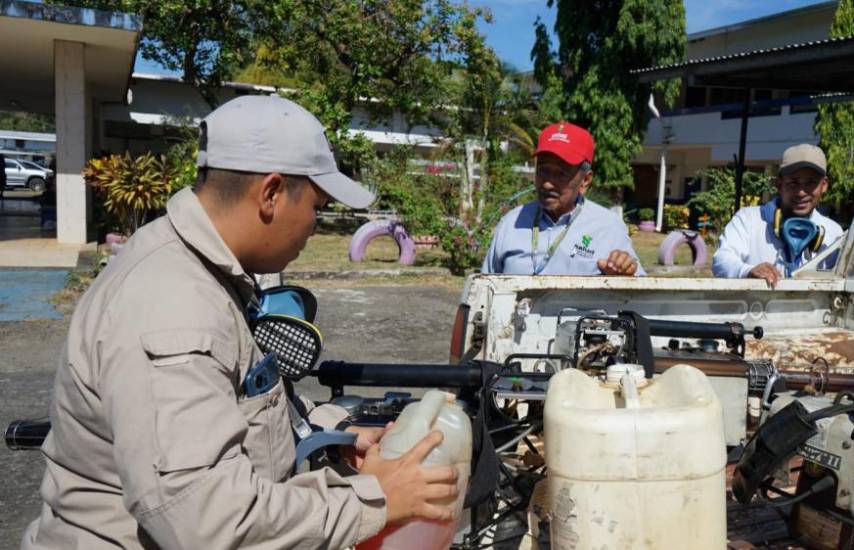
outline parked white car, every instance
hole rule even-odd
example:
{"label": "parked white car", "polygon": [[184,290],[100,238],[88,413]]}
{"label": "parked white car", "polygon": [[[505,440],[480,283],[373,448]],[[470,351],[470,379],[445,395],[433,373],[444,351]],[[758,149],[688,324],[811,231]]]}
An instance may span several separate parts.
{"label": "parked white car", "polygon": [[38,193],[43,192],[46,188],[46,183],[53,173],[51,170],[42,167],[35,163],[27,161],[6,158],[5,163],[6,184],[7,188],[14,187],[27,187],[33,191]]}

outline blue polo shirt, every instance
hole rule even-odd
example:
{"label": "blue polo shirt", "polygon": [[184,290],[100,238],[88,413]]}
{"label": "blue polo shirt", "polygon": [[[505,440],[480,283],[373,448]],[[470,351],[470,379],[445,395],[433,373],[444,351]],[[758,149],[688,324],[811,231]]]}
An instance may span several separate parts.
{"label": "blue polo shirt", "polygon": [[[581,210],[572,220],[572,212],[561,216],[555,223],[544,212],[540,217],[537,251],[532,255],[532,235],[539,205],[537,201],[529,202],[510,211],[501,220],[495,230],[494,235],[482,267],[482,273],[535,275],[535,265],[540,266],[545,259],[548,249],[570,223],[569,229],[552,256],[539,274],[546,275],[602,275],[597,265],[597,260],[606,259],[613,250],[624,250],[637,259],[627,228],[620,217],[613,212],[589,200],[585,199]],[[639,261],[637,275],[646,275]]]}

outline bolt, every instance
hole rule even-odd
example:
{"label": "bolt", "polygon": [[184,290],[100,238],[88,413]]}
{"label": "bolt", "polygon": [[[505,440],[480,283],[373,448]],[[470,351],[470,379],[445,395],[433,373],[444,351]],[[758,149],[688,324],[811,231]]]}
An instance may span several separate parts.
{"label": "bolt", "polygon": [[852,445],[850,441],[843,441],[842,446],[843,449],[850,449]]}

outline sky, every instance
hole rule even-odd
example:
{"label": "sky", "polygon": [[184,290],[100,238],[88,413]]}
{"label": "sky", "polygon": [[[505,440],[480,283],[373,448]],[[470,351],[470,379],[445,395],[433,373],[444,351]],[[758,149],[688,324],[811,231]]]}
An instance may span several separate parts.
{"label": "sky", "polygon": [[[533,66],[529,56],[534,40],[534,22],[538,16],[544,21],[549,29],[553,28],[556,15],[556,7],[548,8],[546,0],[469,0],[470,5],[489,8],[494,19],[491,24],[481,23],[480,29],[487,37],[487,41],[493,48],[501,59],[508,62],[520,70],[530,70]],[[684,0],[686,12],[686,25],[688,34],[823,2],[826,0]]]}
{"label": "sky", "polygon": [[[549,29],[553,28],[557,8],[547,8],[547,0],[468,0],[471,6],[490,8],[493,20],[491,24],[481,22],[480,29],[487,37],[487,41],[495,50],[500,58],[520,70],[531,70],[530,52],[534,41],[534,22],[538,16],[544,21]],[[809,5],[820,3],[826,0],[685,0],[687,30],[689,34]],[[162,73],[166,71],[137,57],[136,71]]]}

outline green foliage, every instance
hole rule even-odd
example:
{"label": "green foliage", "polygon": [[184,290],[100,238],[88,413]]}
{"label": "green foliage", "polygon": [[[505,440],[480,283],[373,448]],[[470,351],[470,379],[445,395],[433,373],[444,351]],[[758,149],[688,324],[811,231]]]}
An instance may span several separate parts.
{"label": "green foliage", "polygon": [[[687,203],[689,207],[695,208],[702,213],[710,216],[709,222],[713,232],[719,235],[730,220],[734,212],[735,196],[735,171],[731,169],[718,168],[701,171],[698,175],[707,178],[708,187],[706,191],[695,193]],[[769,177],[761,173],[746,171],[743,177],[743,189],[742,206],[754,206],[760,203],[763,197],[774,194],[776,190],[772,184]]]}
{"label": "green foliage", "polygon": [[488,249],[495,227],[502,216],[517,205],[530,200],[533,189],[531,182],[512,170],[513,162],[512,157],[502,156],[492,162],[488,168],[489,189],[477,188],[476,199],[481,208],[480,222],[472,213],[462,218],[449,217],[450,221],[441,234],[442,249],[449,254],[448,266],[453,274],[462,275],[468,270],[480,267]]}
{"label": "green foliage", "polygon": [[54,117],[48,115],[33,113],[0,111],[0,129],[12,131],[19,131],[49,133],[55,133],[55,122]]}
{"label": "green foliage", "polygon": [[448,266],[453,275],[464,275],[467,270],[480,267],[489,245],[492,233],[491,229],[483,225],[472,227],[468,227],[459,223],[454,223],[441,235],[441,245],[443,250],[448,253]]}
{"label": "green foliage", "polygon": [[539,22],[536,29],[537,43],[532,51],[539,80],[545,86],[550,75],[560,75],[563,81],[563,115],[573,122],[589,129],[596,140],[596,161],[594,167],[597,183],[615,192],[620,188],[633,188],[632,159],[641,151],[643,134],[649,117],[647,102],[651,91],[657,92],[671,105],[679,93],[679,81],[659,82],[652,86],[638,83],[636,76],[629,74],[629,70],[681,61],[684,55],[685,41],[685,14],[682,0],[548,0],[549,6],[557,5],[556,33],[559,40],[556,65],[543,23]]}
{"label": "green foliage", "polygon": [[198,135],[196,128],[188,126],[182,126],[181,139],[169,147],[166,153],[166,158],[169,164],[173,169],[171,182],[171,194],[174,194],[184,188],[195,184],[197,179]]}
{"label": "green foliage", "polygon": [[196,87],[211,107],[216,107],[218,102],[215,93],[222,81],[231,78],[236,70],[254,53],[254,37],[273,27],[282,33],[282,14],[288,9],[286,1],[268,2],[261,0],[157,0],[48,0],[56,4],[86,7],[139,14],[144,22],[139,49],[144,59],[151,60],[173,71],[179,71],[186,82]]}
{"label": "green foliage", "polygon": [[[830,184],[825,199],[840,205],[844,202],[850,203],[854,185],[854,103],[848,101],[819,105],[813,131],[820,137],[819,145],[826,153],[828,164],[828,177]],[[830,31],[830,37],[846,37],[854,35],[854,0],[840,0]]]}
{"label": "green foliage", "polygon": [[410,151],[406,148],[398,148],[385,158],[372,160],[365,172],[364,182],[376,188],[379,196],[378,208],[396,210],[404,226],[411,235],[439,235],[446,224],[445,219],[447,215],[445,206],[451,200],[452,190],[448,185],[449,178],[442,176],[442,171],[436,171],[432,174],[422,167],[414,165],[410,159]]}
{"label": "green foliage", "polygon": [[663,210],[663,224],[666,230],[683,229],[689,229],[689,225],[690,209],[684,205],[665,204]]}
{"label": "green foliage", "polygon": [[643,208],[638,211],[639,220],[644,221],[650,221],[655,219],[656,215],[654,210],[650,208]]}
{"label": "green foliage", "polygon": [[174,169],[165,156],[157,157],[148,153],[135,158],[126,152],[123,156],[115,155],[90,160],[84,169],[83,174],[86,183],[94,187],[103,200],[103,205],[108,213],[114,217],[116,227],[126,235],[131,235],[143,222],[147,213],[151,210],[162,209],[172,192]]}
{"label": "green foliage", "polygon": [[468,64],[471,56],[477,56],[476,45],[481,39],[476,27],[479,18],[488,17],[485,12],[445,0],[397,0],[389,1],[341,0],[334,2],[319,2],[315,0],[279,0],[282,28],[268,26],[267,32],[259,33],[256,61],[245,68],[239,77],[253,82],[289,88],[285,93],[318,116],[327,129],[330,141],[350,170],[356,172],[370,161],[370,155],[348,133],[354,111],[359,107],[373,120],[390,120],[397,111],[410,126],[424,123],[447,102],[446,84],[454,68]]}

